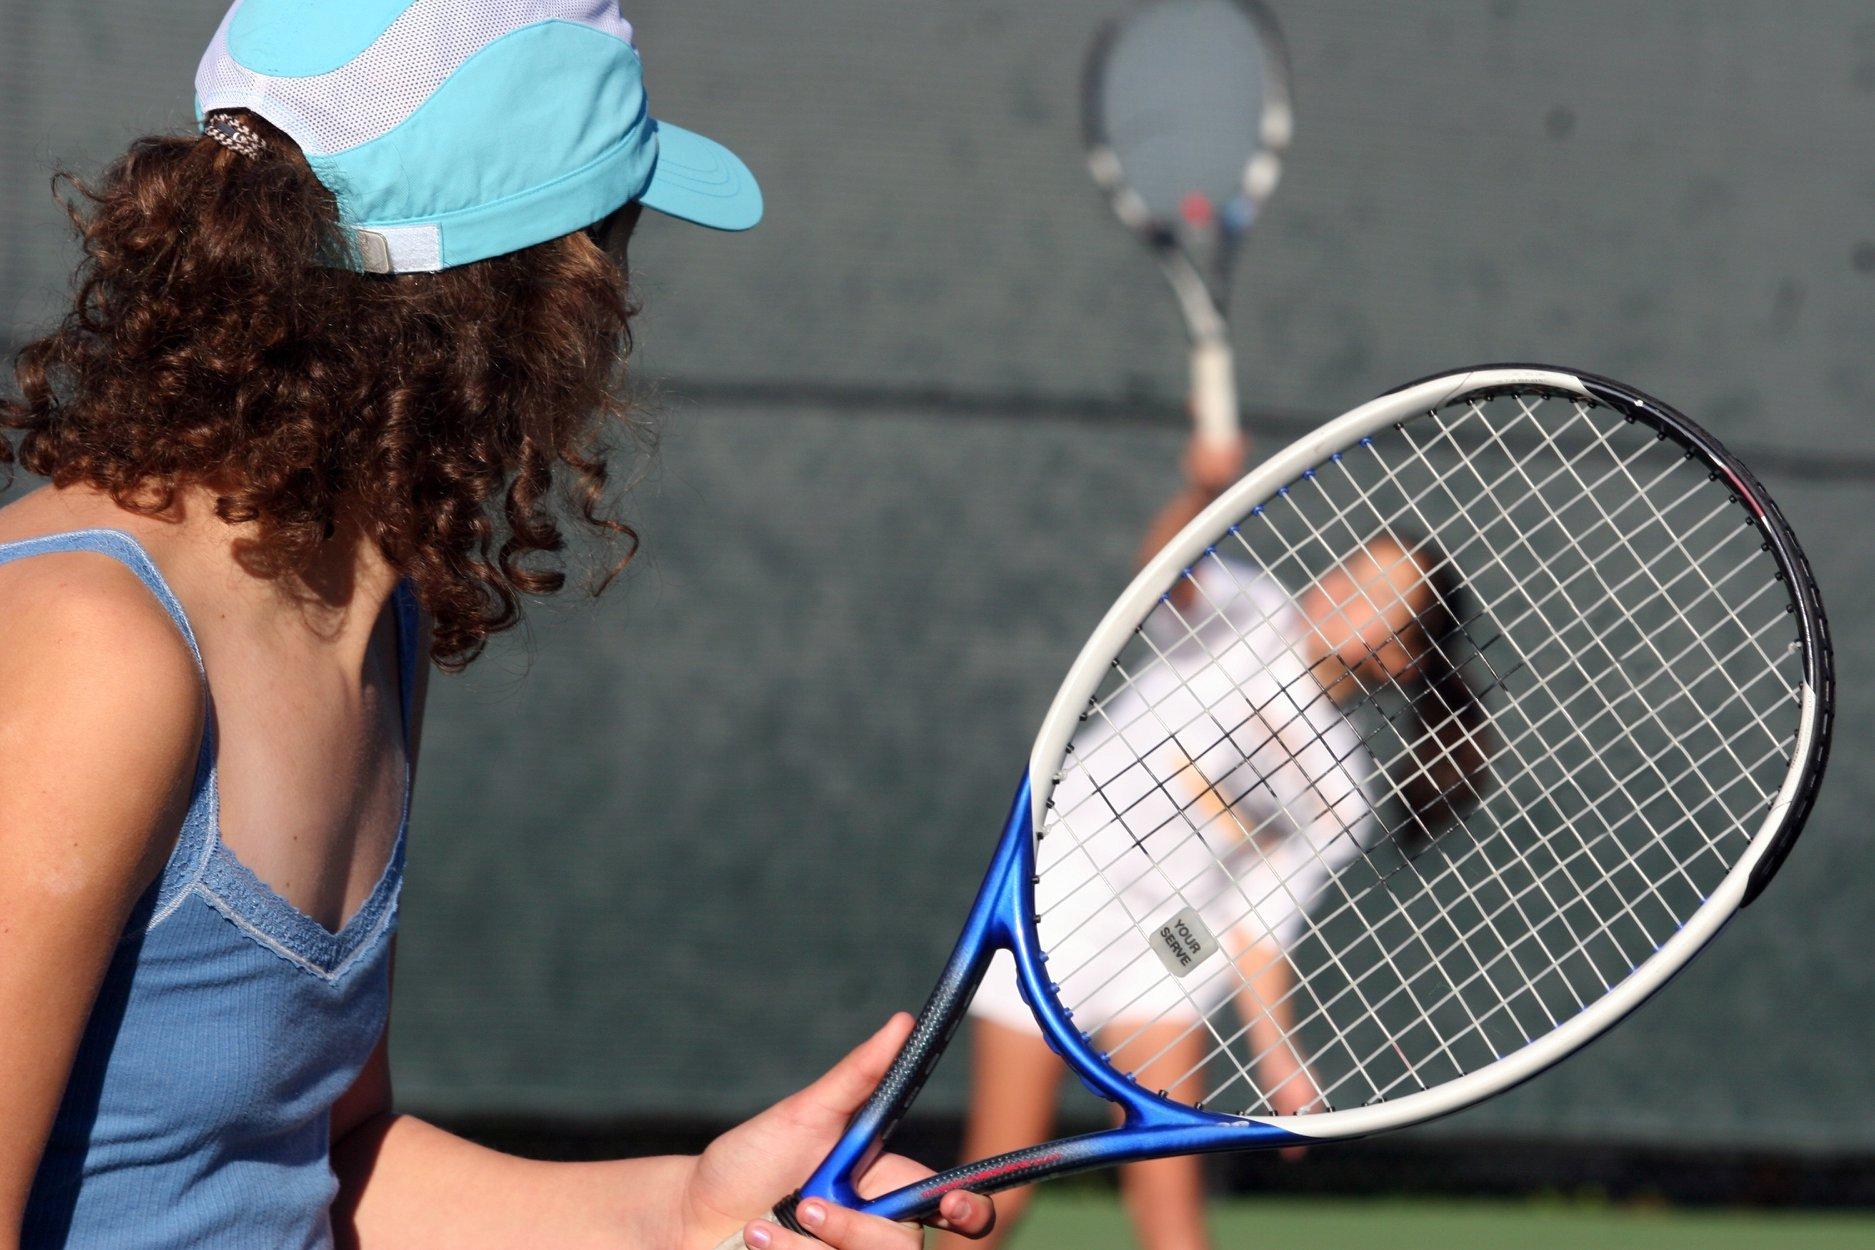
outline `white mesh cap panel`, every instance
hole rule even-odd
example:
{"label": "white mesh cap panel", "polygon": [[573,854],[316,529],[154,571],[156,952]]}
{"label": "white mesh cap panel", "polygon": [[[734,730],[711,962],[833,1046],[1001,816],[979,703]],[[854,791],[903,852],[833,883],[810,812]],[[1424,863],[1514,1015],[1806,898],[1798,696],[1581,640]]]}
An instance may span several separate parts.
{"label": "white mesh cap panel", "polygon": [[482,0],[471,6],[459,0],[416,0],[365,51],[342,67],[322,75],[289,78],[261,75],[239,64],[229,50],[227,31],[237,5],[228,12],[197,69],[196,92],[202,111],[247,107],[284,129],[309,156],[333,155],[379,138],[401,124],[467,60],[494,41],[517,30],[551,20],[585,25],[630,43],[634,33],[614,0]]}

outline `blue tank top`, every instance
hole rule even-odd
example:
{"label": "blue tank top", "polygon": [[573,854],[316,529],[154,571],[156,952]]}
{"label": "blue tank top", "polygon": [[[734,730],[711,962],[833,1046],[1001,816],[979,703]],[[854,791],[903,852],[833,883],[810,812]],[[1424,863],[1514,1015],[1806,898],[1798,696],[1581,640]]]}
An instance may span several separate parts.
{"label": "blue tank top", "polygon": [[[204,731],[191,798],[176,846],[159,877],[139,902],[122,936],[89,1020],[27,1207],[23,1230],[25,1247],[329,1247],[334,1243],[328,1211],[338,1187],[329,1162],[329,1119],[334,1102],[352,1085],[382,1034],[388,1015],[390,947],[403,871],[409,788],[392,856],[369,898],[336,934],[293,907],[244,866],[221,841],[213,720]],[[52,552],[94,551],[128,565],[164,606],[202,667],[188,618],[146,552],[127,533],[93,530],[0,545],[0,564]],[[401,585],[395,598],[404,722],[408,727],[417,629],[414,599]]]}

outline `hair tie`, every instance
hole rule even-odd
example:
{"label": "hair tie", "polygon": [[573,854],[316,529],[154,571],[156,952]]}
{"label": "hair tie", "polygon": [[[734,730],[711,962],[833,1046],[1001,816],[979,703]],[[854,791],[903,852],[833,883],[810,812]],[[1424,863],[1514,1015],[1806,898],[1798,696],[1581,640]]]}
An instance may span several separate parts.
{"label": "hair tie", "polygon": [[241,118],[225,113],[216,113],[209,116],[204,125],[204,134],[233,151],[252,159],[259,159],[266,153],[266,143],[258,133]]}

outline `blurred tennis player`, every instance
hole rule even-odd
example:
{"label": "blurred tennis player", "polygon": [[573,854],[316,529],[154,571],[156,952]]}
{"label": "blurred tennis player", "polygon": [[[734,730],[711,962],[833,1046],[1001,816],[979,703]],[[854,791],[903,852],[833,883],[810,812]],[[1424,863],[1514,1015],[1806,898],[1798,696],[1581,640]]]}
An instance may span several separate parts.
{"label": "blurred tennis player", "polygon": [[[730,231],[756,224],[762,199],[746,167],[719,145],[648,116],[638,56],[614,0],[420,0],[405,4],[244,0],[216,32],[195,82],[201,132],[139,139],[75,205],[84,251],[74,307],[59,327],[18,354],[19,399],[0,406],[0,456],[52,481],[0,515],[0,1247],[709,1247],[740,1229],[754,1248],[813,1244],[755,1217],[805,1178],[881,1075],[910,1027],[900,1016],[811,1087],[722,1137],[700,1156],[561,1166],[500,1156],[392,1110],[386,1024],[411,783],[429,665],[460,670],[535,597],[563,587],[555,559],[572,524],[636,543],[607,502],[606,441],[631,421],[612,384],[631,334],[623,248],[643,206]],[[796,1213],[825,1243],[848,1250],[910,1250],[918,1232],[812,1202]],[[990,1223],[988,1200],[955,1192],[941,1214],[966,1233]],[[870,1182],[894,1188],[927,1172],[887,1156]]]}
{"label": "blurred tennis player", "polygon": [[[1043,842],[1037,855],[1071,856],[1085,865],[1082,874],[1039,873],[1042,881],[1102,878],[1117,886],[1126,907],[1103,908],[1101,890],[1038,897],[1037,908],[1058,938],[1048,966],[1085,1017],[1110,1020],[1098,1043],[1143,1086],[1189,1101],[1201,1098],[1206,1066],[1245,1042],[1270,1115],[1311,1111],[1320,1096],[1292,1039],[1294,974],[1287,956],[1341,865],[1380,839],[1381,772],[1347,713],[1367,692],[1393,678],[1414,691],[1406,736],[1415,759],[1443,760],[1436,789],[1404,795],[1397,835],[1412,843],[1437,830],[1480,784],[1482,704],[1449,658],[1456,586],[1435,546],[1381,533],[1358,545],[1294,602],[1243,553],[1210,552],[1142,626],[1158,661],[1139,674],[1080,733],[1052,801],[1059,811],[1101,802],[1099,813],[1076,823],[1099,830],[1071,844]],[[1000,953],[972,1004],[972,1090],[963,1156],[986,1159],[1048,1138],[1062,1067],[1019,997],[1012,960]],[[1195,1250],[1207,1246],[1201,1163],[1194,1155],[1123,1166],[1121,1194],[1145,1250]],[[1182,899],[1198,899],[1200,916],[1236,958],[1195,985],[1165,977],[1157,963],[1111,956],[1128,916],[1164,915]],[[1193,435],[1184,460],[1186,483],[1149,527],[1141,559],[1152,556],[1242,472],[1244,442]],[[1204,1023],[1233,995],[1247,1023],[1242,1043]],[[1011,1232],[1029,1196],[1021,1188],[1002,1194],[994,1245]],[[1204,836],[1153,840],[1156,831],[1186,821]],[[1184,777],[1182,789],[1154,786],[1151,777]]]}

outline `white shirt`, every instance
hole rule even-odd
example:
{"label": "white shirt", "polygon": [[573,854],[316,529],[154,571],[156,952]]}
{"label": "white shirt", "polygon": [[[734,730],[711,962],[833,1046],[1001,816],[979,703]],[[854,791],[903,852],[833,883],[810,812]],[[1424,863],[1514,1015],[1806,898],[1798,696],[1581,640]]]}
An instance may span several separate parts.
{"label": "white shirt", "polygon": [[[1233,961],[1259,941],[1292,947],[1315,913],[1331,910],[1335,874],[1374,837],[1375,823],[1364,783],[1375,767],[1359,736],[1312,675],[1300,646],[1307,626],[1273,578],[1249,564],[1212,556],[1194,570],[1195,595],[1181,611],[1165,601],[1153,610],[1071,746],[1037,847],[1039,935],[1061,998],[1084,1030],[1117,1021],[1208,1014],[1245,984]],[[1013,978],[1001,973],[979,995],[977,1013],[1012,1021]],[[1161,929],[1183,925],[1187,946],[1181,957]]]}

